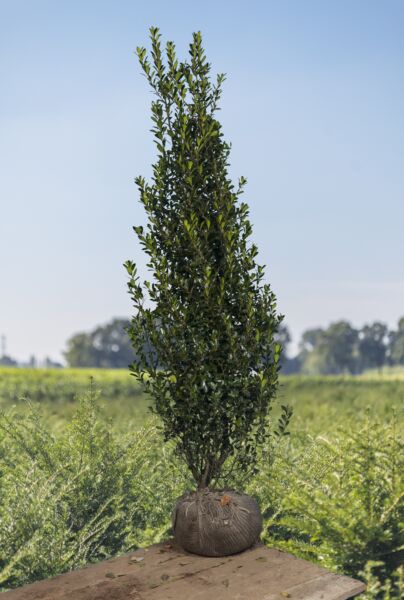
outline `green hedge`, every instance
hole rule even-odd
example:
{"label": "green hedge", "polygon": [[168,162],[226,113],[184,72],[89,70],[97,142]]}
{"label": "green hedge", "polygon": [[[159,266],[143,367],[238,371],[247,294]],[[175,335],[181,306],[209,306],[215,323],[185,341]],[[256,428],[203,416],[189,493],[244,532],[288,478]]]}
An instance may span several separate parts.
{"label": "green hedge", "polygon": [[[149,421],[145,427],[123,433],[116,430],[100,411],[95,393],[91,391],[81,400],[74,416],[56,433],[39,418],[35,408],[22,416],[14,410],[0,415],[0,589],[5,590],[164,539],[170,534],[170,516],[174,501],[190,484],[187,473],[177,464],[170,447],[162,443],[157,421]],[[369,587],[366,598],[399,599],[403,593],[402,569],[397,571],[404,543],[401,525],[403,520],[403,485],[402,442],[396,417],[382,423],[365,417],[345,424],[346,428],[321,437],[302,433],[262,451],[256,475],[246,490],[257,496],[263,509],[265,524],[263,541],[337,571],[368,579]]]}

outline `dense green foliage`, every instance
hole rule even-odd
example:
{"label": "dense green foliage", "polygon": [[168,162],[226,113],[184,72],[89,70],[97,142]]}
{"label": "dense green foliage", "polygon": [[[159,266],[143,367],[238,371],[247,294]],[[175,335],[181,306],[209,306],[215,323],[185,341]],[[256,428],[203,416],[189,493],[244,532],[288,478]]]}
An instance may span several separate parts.
{"label": "dense green foliage", "polygon": [[267,527],[264,539],[270,543],[276,538],[278,546],[306,558],[314,557],[326,567],[354,576],[358,574],[369,560],[380,562],[379,575],[386,577],[402,563],[404,547],[404,532],[402,526],[404,515],[404,461],[402,436],[399,432],[397,417],[392,413],[390,420],[382,424],[365,416],[347,430],[342,428],[332,435],[313,437],[307,434],[294,444],[289,444],[287,451],[277,452],[274,460],[262,465],[260,473],[249,489],[260,497]]}
{"label": "dense green foliage", "polygon": [[[6,589],[163,539],[170,535],[170,513],[175,498],[191,484],[188,473],[177,461],[171,443],[163,445],[157,419],[135,429],[126,422],[126,429],[118,429],[99,410],[95,395],[92,391],[76,407],[76,414],[55,431],[37,417],[37,409],[25,411],[25,417],[16,408],[0,417],[0,588]],[[258,458],[258,471],[246,490],[259,498],[265,517],[264,541],[337,571],[366,578],[370,583],[366,599],[400,599],[403,592],[403,575],[397,570],[404,541],[400,529],[403,519],[402,416],[394,417],[391,401],[380,399],[385,416],[382,420],[370,417],[356,399],[355,419],[350,417],[349,406],[336,394],[328,403],[329,409],[336,401],[345,420],[337,429],[331,409],[326,433],[317,436],[316,413],[305,409],[298,413],[299,430],[275,446],[264,446]],[[323,406],[327,405],[323,378],[293,378],[288,388],[292,396],[307,404],[311,384],[311,397],[320,396]],[[341,380],[341,396],[353,382]],[[369,381],[363,381],[364,390],[369,394],[372,389]],[[403,398],[403,381],[395,396]],[[320,429],[326,425],[324,414],[320,419]],[[385,382],[385,390],[399,383]],[[236,478],[228,482],[236,486],[240,482]],[[351,391],[350,400],[355,401],[355,391]]]}
{"label": "dense green foliage", "polygon": [[[256,264],[257,247],[249,241],[252,231],[247,204],[239,201],[245,182],[242,176],[236,190],[228,174],[230,146],[224,139],[220,122],[216,119],[224,75],[219,75],[212,83],[200,33],[195,33],[189,49],[189,61],[179,62],[174,44],[168,41],[164,54],[158,28],[151,28],[151,60],[144,47],[137,49],[140,64],[155,97],[152,106],[153,135],[158,154],[150,184],[142,176],[136,179],[142,203],[147,215],[147,228],[133,227],[147,256],[153,280],[140,283],[135,264],[127,260],[126,267],[130,276],[129,287],[135,310],[129,331],[137,355],[131,369],[153,399],[156,412],[162,419],[166,440],[174,440],[178,454],[188,466],[197,485],[202,488],[217,480],[227,459],[232,455],[244,471],[254,467],[257,448],[268,436],[267,417],[277,384],[277,374],[281,348],[274,338],[280,319],[276,313],[275,297],[268,284],[263,284],[264,268]],[[278,432],[283,432],[290,416],[286,406],[279,422]],[[155,352],[144,351],[145,338],[150,342]]]}
{"label": "dense green foliage", "polygon": [[151,543],[167,533],[169,526],[168,517],[179,488],[184,483],[184,475],[173,461],[167,458],[170,449],[162,448],[155,427],[151,425],[131,436],[116,435],[107,420],[99,418],[94,393],[89,393],[81,403],[75,415],[58,436],[45,428],[34,410],[23,418],[2,414],[0,418],[0,589],[15,586],[52,575],[144,544]]}

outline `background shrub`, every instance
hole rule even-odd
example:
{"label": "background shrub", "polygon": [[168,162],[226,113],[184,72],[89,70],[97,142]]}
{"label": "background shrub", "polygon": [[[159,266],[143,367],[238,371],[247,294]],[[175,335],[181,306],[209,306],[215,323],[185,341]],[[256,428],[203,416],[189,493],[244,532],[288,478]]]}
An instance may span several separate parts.
{"label": "background shrub", "polygon": [[113,432],[110,422],[104,421],[97,406],[95,393],[91,391],[81,400],[78,410],[62,434],[56,436],[43,427],[36,408],[22,418],[15,414],[0,414],[1,455],[0,459],[0,588],[5,589],[50,576],[125,551],[158,541],[167,534],[170,527],[170,511],[175,499],[186,484],[185,475],[173,460],[170,447],[162,444],[156,424],[152,422],[132,435],[122,436]]}
{"label": "background shrub", "polygon": [[404,511],[403,444],[398,428],[397,417],[393,415],[390,422],[382,424],[367,418],[363,422],[349,424],[349,430],[342,429],[333,435],[312,438],[309,434],[293,442],[283,443],[277,448],[275,456],[265,457],[259,474],[248,490],[260,496],[265,522],[264,541],[316,562],[328,568],[353,576],[364,570],[368,561],[372,561],[372,573],[384,579],[391,576],[402,562],[404,545],[403,522]]}

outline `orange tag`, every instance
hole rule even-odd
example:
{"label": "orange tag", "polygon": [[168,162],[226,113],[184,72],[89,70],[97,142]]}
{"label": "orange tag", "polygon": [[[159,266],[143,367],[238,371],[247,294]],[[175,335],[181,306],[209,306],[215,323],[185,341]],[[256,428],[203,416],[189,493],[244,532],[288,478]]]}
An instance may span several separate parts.
{"label": "orange tag", "polygon": [[231,501],[231,497],[227,495],[223,495],[220,500],[221,506],[223,506],[228,505]]}

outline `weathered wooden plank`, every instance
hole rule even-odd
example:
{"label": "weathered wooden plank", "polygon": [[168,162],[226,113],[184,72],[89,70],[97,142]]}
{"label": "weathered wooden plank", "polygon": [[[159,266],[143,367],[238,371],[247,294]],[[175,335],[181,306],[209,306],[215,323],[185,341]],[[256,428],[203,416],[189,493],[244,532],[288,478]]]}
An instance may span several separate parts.
{"label": "weathered wooden plank", "polygon": [[211,600],[215,598],[222,600],[304,600],[346,600],[362,592],[365,588],[364,584],[348,577],[333,574],[313,564],[283,552],[260,545],[238,555],[220,558],[201,557],[185,553],[173,544],[160,544],[119,557],[5,593],[4,600],[190,600]]}
{"label": "weathered wooden plank", "polygon": [[[361,593],[364,589],[363,583],[344,576],[340,576],[330,573],[326,573],[298,585],[287,588],[281,596],[288,598],[293,598],[293,600],[325,600],[329,598],[335,600],[345,600]],[[264,596],[262,600],[279,600],[280,594],[269,594]]]}

